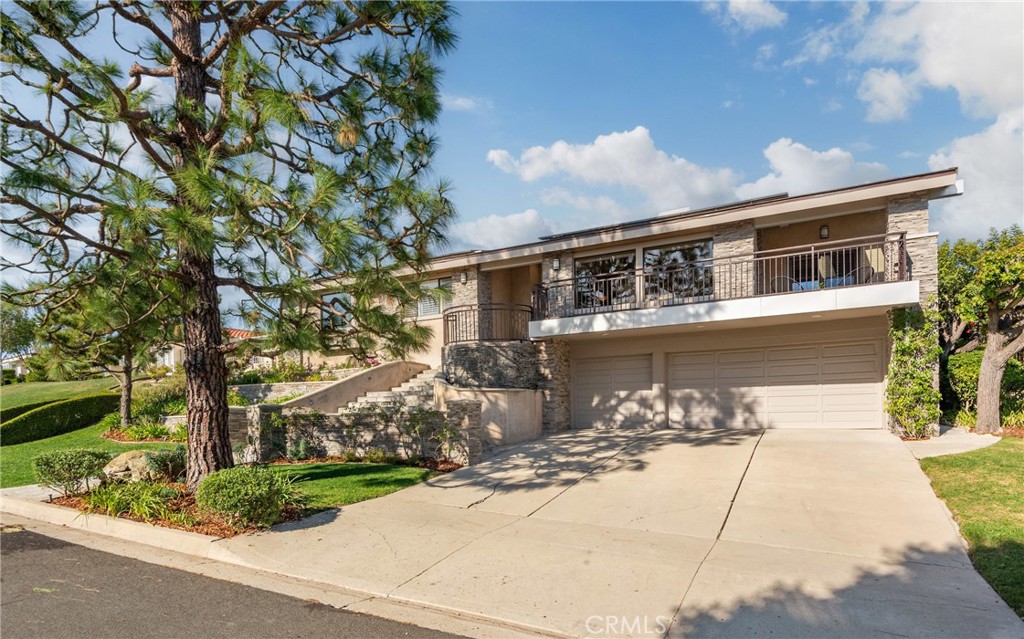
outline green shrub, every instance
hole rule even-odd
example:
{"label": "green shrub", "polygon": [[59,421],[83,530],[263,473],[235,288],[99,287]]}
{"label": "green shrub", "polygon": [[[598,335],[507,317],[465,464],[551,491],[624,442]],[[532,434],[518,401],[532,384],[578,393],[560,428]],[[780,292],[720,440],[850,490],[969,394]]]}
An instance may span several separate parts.
{"label": "green shrub", "polygon": [[263,379],[261,373],[258,371],[253,370],[243,372],[231,378],[228,382],[232,385],[238,385],[259,384],[263,383]]}
{"label": "green shrub", "polygon": [[177,374],[160,380],[154,384],[140,385],[136,390],[133,397],[133,413],[138,416],[153,419],[158,419],[163,416],[185,414],[185,396],[186,382],[184,374]]}
{"label": "green shrub", "polygon": [[170,439],[170,433],[168,429],[160,423],[148,420],[142,420],[127,427],[119,430],[129,439],[136,441],[150,439]]}
{"label": "green shrub", "polygon": [[121,417],[119,412],[113,412],[106,415],[100,420],[99,424],[102,428],[104,432],[115,430],[120,428],[121,422]]}
{"label": "green shrub", "polygon": [[283,507],[292,493],[290,488],[283,479],[265,467],[258,466],[252,467],[244,466],[221,470],[208,475],[200,485],[196,493],[196,502],[201,507],[223,517],[233,525],[241,527],[253,526],[266,527],[278,522]]}
{"label": "green shrub", "polygon": [[83,488],[88,489],[90,479],[99,476],[103,468],[112,458],[112,454],[101,451],[84,449],[63,449],[41,453],[35,456],[32,462],[36,477],[39,483],[59,491],[65,496],[77,493]]}
{"label": "green shrub", "polygon": [[252,404],[251,401],[234,389],[229,389],[227,393],[227,404],[230,406],[247,406]]}
{"label": "green shrub", "polygon": [[1001,425],[1005,428],[1024,428],[1024,410],[1014,410],[1010,411],[1004,412],[1001,419]]}
{"label": "green shrub", "polygon": [[0,445],[4,446],[33,441],[66,433],[94,424],[119,406],[119,395],[104,393],[74,398],[50,403],[22,414],[0,425]]}
{"label": "green shrub", "polygon": [[145,520],[156,519],[172,519],[171,501],[181,496],[179,491],[172,487],[158,482],[141,481],[128,483],[110,483],[99,486],[86,495],[84,499],[87,505],[87,512],[97,512],[116,517],[124,515],[131,515]]}
{"label": "green shrub", "polygon": [[58,400],[46,400],[27,404],[25,404],[0,410],[0,423],[3,423],[27,412],[47,405],[53,403]]}
{"label": "green shrub", "polygon": [[148,464],[151,470],[161,475],[169,481],[177,481],[184,475],[187,463],[187,450],[185,446],[180,445],[171,450],[154,451],[149,453],[148,460]]}
{"label": "green shrub", "polygon": [[[966,410],[974,410],[977,400],[978,381],[984,349],[976,350],[951,356],[948,360],[947,367],[950,386],[955,394],[959,407]],[[1003,377],[1001,391],[1001,402],[1003,410],[1013,412],[1024,409],[1024,364],[1012,358],[1006,366]]]}
{"label": "green shrub", "polygon": [[927,362],[937,362],[941,349],[938,345],[936,330],[920,311],[900,309],[893,312],[891,320],[890,337],[893,344],[886,389],[885,408],[895,423],[898,434],[909,437],[923,437],[931,434],[932,428],[941,415],[939,407],[939,392],[933,385],[933,369]]}

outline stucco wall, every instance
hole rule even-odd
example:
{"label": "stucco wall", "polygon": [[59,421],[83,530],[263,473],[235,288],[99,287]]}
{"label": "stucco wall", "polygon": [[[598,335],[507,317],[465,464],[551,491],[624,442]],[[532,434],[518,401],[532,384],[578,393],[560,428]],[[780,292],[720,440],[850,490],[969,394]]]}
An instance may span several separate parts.
{"label": "stucco wall", "polygon": [[447,411],[450,402],[465,400],[479,401],[481,406],[480,424],[484,438],[484,450],[489,451],[496,447],[530,440],[539,436],[542,431],[543,398],[542,392],[537,390],[484,388],[475,389],[459,388],[440,380],[435,380],[435,396],[442,411]]}
{"label": "stucco wall", "polygon": [[[885,210],[880,210],[795,223],[782,227],[763,228],[758,231],[758,250],[769,250],[856,238],[884,234],[887,230],[887,218]],[[821,225],[829,226],[829,240],[821,240],[819,234]]]}

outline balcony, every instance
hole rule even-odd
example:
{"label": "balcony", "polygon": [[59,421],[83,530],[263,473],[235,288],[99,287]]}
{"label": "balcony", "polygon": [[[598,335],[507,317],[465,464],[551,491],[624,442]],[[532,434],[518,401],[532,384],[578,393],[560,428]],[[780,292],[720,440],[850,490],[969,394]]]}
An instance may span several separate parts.
{"label": "balcony", "polygon": [[533,311],[529,305],[490,303],[491,304],[468,305],[453,307],[443,313],[443,345],[467,342],[512,341],[524,341],[528,339],[528,327]]}
{"label": "balcony", "polygon": [[[581,274],[575,278],[539,284],[534,291],[534,320],[530,325],[530,338],[564,334],[726,319],[747,319],[761,316],[834,310],[850,306],[859,307],[892,306],[917,302],[917,283],[909,280],[905,234],[889,234],[774,250],[604,275]],[[884,294],[881,288],[872,289],[868,295],[846,292],[879,284],[900,285]]]}

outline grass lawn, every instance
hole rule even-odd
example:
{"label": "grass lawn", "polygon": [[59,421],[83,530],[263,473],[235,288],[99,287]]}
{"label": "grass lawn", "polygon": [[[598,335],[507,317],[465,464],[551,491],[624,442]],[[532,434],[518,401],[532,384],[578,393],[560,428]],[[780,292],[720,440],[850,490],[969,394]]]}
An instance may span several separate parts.
{"label": "grass lawn", "polygon": [[95,425],[61,435],[26,443],[0,447],[0,488],[5,488],[36,483],[32,465],[32,458],[41,452],[64,448],[85,448],[102,450],[117,453],[138,449],[150,450],[172,448],[177,444],[171,443],[154,443],[120,444],[101,437],[103,430],[101,426]]}
{"label": "grass lawn", "polygon": [[349,462],[287,465],[273,465],[269,467],[272,471],[292,478],[296,485],[307,497],[306,509],[311,512],[353,503],[382,496],[416,484],[430,478],[434,473],[427,469],[413,467],[382,464],[354,463]]}
{"label": "grass lawn", "polygon": [[1024,439],[1007,437],[991,447],[967,453],[922,459],[921,466],[930,478],[936,493],[944,500],[957,519],[963,535],[969,542],[972,561],[979,572],[1017,613],[1024,619]]}
{"label": "grass lawn", "polygon": [[5,385],[0,388],[0,404],[4,408],[12,408],[27,404],[51,400],[55,401],[90,394],[98,393],[118,384],[114,378],[107,377],[80,381],[60,382],[35,382]]}

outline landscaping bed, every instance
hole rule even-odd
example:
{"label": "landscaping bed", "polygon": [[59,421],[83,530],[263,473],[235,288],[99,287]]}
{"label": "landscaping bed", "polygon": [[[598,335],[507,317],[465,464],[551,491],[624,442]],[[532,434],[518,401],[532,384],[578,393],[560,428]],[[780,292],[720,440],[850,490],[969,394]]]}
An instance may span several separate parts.
{"label": "landscaping bed", "polygon": [[1016,613],[1024,619],[1024,439],[1006,438],[992,446],[967,453],[928,458],[921,461],[922,468],[929,477],[937,495],[942,498],[953,513],[963,536],[969,543],[969,554],[977,570]]}

